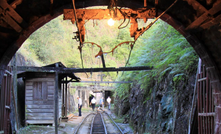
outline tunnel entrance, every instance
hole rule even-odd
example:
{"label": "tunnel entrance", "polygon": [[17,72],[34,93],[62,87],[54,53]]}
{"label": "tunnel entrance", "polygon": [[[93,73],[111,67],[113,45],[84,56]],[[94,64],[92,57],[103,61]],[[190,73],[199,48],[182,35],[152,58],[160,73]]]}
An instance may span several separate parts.
{"label": "tunnel entrance", "polygon": [[[218,56],[219,58],[219,54],[217,54],[217,55],[212,52],[208,52],[211,50],[205,50],[204,45],[198,42],[200,41],[196,39],[195,36],[190,35],[185,29],[186,26],[187,28],[187,23],[184,28],[184,26],[182,26],[175,20],[173,18],[181,18],[179,17],[170,17],[170,16],[166,14],[160,18],[167,22],[173,26],[181,33],[185,36],[185,37],[191,44],[194,48],[198,54],[203,59],[207,66],[208,73],[211,78],[211,84],[213,88],[214,94],[216,94],[215,99],[216,100],[218,100],[219,94],[220,85],[219,81],[220,77],[216,74],[219,74],[217,68],[219,68],[215,65],[219,65],[214,62],[215,61],[218,63],[214,57],[215,60],[213,60],[213,56]],[[18,39],[15,45],[11,45],[13,49],[9,48],[12,50],[5,52],[4,53],[3,58],[1,58],[1,66],[3,69],[1,69],[1,73],[2,77],[0,78],[3,78],[3,74],[4,68],[14,53],[25,39],[36,29],[47,22],[48,21],[55,16],[51,17],[52,16],[44,16],[42,20],[44,20],[36,23],[35,22],[35,26],[33,23],[33,28],[31,28],[25,31],[23,35]],[[219,117],[217,113],[214,115],[216,119],[217,118]],[[218,103],[217,102],[216,106],[217,109],[219,109],[219,107],[217,107],[220,104]],[[214,129],[216,129],[216,132],[218,132],[218,127]],[[215,54],[213,55],[211,58],[211,53]],[[196,9],[203,9],[201,8],[193,8]],[[188,21],[184,20],[187,22],[191,22],[191,20]],[[207,25],[210,24],[212,23],[207,23]],[[4,48],[8,48],[10,47],[6,47]],[[33,20],[34,21],[29,21],[31,22],[35,21]],[[207,7],[208,9],[210,8],[208,7]],[[41,19],[40,17],[39,21]],[[209,41],[208,41],[206,42],[211,42]],[[137,100],[137,98],[134,99]]]}

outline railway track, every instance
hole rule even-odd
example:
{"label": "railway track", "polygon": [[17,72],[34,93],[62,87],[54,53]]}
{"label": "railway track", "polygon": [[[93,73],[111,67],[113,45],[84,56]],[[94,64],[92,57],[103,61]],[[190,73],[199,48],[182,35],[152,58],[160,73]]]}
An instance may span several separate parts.
{"label": "railway track", "polygon": [[[117,124],[111,117],[109,114],[104,111],[98,111],[97,114],[93,113],[90,114],[85,117],[75,130],[74,134],[82,133],[81,130],[81,129],[85,129],[85,126],[83,125],[87,125],[88,119],[89,117],[90,119],[90,126],[86,127],[89,129],[86,133],[95,134],[124,134],[123,132]],[[91,120],[92,117],[92,122]],[[113,131],[114,129],[114,133]],[[107,123],[109,124],[106,124]]]}
{"label": "railway track", "polygon": [[[83,126],[83,124],[86,124],[88,118],[90,118],[90,116],[93,116],[95,115],[95,113],[91,113],[89,114],[88,114],[76,128],[74,131],[74,134],[77,134],[80,133],[78,134],[82,133],[80,131]],[[92,118],[93,118],[94,117],[92,117]]]}
{"label": "railway track", "polygon": [[107,131],[106,126],[103,119],[102,115],[99,111],[95,116],[91,124],[90,134],[107,134]]}

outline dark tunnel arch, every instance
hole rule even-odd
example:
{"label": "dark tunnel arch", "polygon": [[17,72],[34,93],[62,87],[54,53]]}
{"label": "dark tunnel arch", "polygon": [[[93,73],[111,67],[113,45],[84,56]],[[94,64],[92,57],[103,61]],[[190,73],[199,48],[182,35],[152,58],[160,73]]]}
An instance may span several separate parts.
{"label": "dark tunnel arch", "polygon": [[[185,29],[185,24],[180,23],[177,19],[176,15],[172,13],[163,15],[161,19],[166,22],[173,27],[182,34],[191,45],[202,60],[206,65],[211,81],[212,86],[214,91],[213,92],[218,94],[219,92],[220,94],[221,84],[220,86],[221,77],[219,72],[218,66],[214,60],[211,53],[204,45],[201,40],[197,39],[193,32],[193,35],[191,32],[187,32]],[[63,9],[67,8],[71,8],[71,3],[69,3],[64,6],[54,9],[54,11],[53,15],[50,15],[50,13],[40,17],[32,23],[25,29],[22,32],[11,46],[9,46],[3,55],[0,59],[0,81],[2,78],[6,67],[13,56],[27,38],[35,31],[51,20],[57,17],[63,13]],[[87,6],[81,3],[83,2],[77,3],[76,2],[76,7],[79,8],[94,6],[101,6],[108,5],[108,1],[107,0],[103,1],[97,0],[93,1],[88,0],[84,1],[84,3],[88,2]],[[143,3],[139,1],[139,2],[136,1],[134,5],[134,2],[130,1],[130,2],[126,3],[127,7],[131,8],[135,8],[143,7]],[[219,116],[221,113],[216,112],[215,118],[221,119]],[[215,97],[216,106],[220,105],[216,98]],[[99,3],[100,4],[95,4],[95,3]]]}

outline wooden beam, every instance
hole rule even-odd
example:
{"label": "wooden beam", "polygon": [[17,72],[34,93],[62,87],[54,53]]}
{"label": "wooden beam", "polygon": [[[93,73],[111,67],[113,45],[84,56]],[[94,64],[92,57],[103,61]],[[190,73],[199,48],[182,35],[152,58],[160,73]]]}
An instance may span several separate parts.
{"label": "wooden beam", "polygon": [[219,3],[212,7],[209,11],[204,13],[204,14],[199,17],[186,28],[186,30],[194,29],[195,28],[199,26],[205,21],[210,17],[208,16],[212,16],[218,12],[221,11],[221,7],[220,9],[221,5],[221,2],[219,2]]}
{"label": "wooden beam", "polygon": [[[58,134],[58,97],[59,99],[58,93],[59,83],[58,72],[56,72],[55,75],[55,83],[54,98],[54,118],[55,130],[55,134]],[[56,65],[57,68],[59,66],[57,62]]]}
{"label": "wooden beam", "polygon": [[[22,30],[21,26],[18,25],[8,14],[4,14],[1,18],[10,26],[17,32],[21,32]],[[3,11],[0,7],[0,13],[3,12]]]}
{"label": "wooden beam", "polygon": [[117,68],[113,67],[105,68],[83,68],[85,69],[79,68],[70,68],[54,67],[39,67],[23,66],[19,66],[17,67],[18,71],[35,72],[48,72],[55,73],[53,72],[66,73],[77,73],[94,72],[109,72],[126,71],[133,71],[148,70],[152,70],[153,67],[147,66],[143,66],[127,67],[121,67]]}
{"label": "wooden beam", "polygon": [[90,90],[95,91],[100,90],[98,91],[107,90],[109,91],[114,89],[114,87],[108,86],[72,86],[69,88],[74,88],[78,90]]}
{"label": "wooden beam", "polygon": [[[67,86],[68,83],[65,83],[65,117],[67,117],[67,97],[68,99],[67,92],[67,88],[68,84]],[[66,76],[65,80],[66,82],[68,78]]]}
{"label": "wooden beam", "polygon": [[[132,81],[80,81],[80,83],[132,83]],[[62,83],[66,83],[66,81],[63,81]],[[68,82],[72,82],[72,81],[67,81]],[[74,80],[73,83],[74,82],[75,82]]]}
{"label": "wooden beam", "polygon": [[[19,14],[8,4],[6,0],[0,0],[0,13],[2,16],[1,18],[13,28],[18,32],[21,32],[22,31],[22,27],[26,27],[28,26],[27,24]],[[17,4],[21,3],[20,2],[19,0]]]}
{"label": "wooden beam", "polygon": [[18,117],[18,107],[17,103],[18,105],[17,100],[17,69],[16,58],[16,54],[15,54],[12,60],[13,68],[13,87],[12,91],[13,101],[14,106],[15,118],[15,131],[17,132],[19,130]]}
{"label": "wooden beam", "polygon": [[219,15],[215,18],[214,18],[207,22],[202,24],[200,27],[204,28],[202,29],[207,29],[216,24],[220,23],[221,21],[221,14]]}
{"label": "wooden beam", "polygon": [[[109,13],[109,9],[76,9],[76,12],[77,18],[84,18],[85,20],[96,19],[110,19],[111,17]],[[156,15],[155,10],[151,9],[148,9],[145,8],[141,9],[121,9],[121,11],[127,14],[132,14],[137,17],[134,18],[140,18],[144,19],[145,18],[149,18],[153,19]],[[72,9],[65,9],[63,10],[64,14],[64,20],[72,20],[72,22],[75,22],[74,14],[74,10]],[[124,17],[118,9],[117,12],[117,16],[114,18],[117,20],[124,19]]]}
{"label": "wooden beam", "polygon": [[197,1],[195,0],[185,0],[183,1],[187,1],[188,4],[192,6],[195,10],[199,10],[204,12],[208,12],[208,10],[202,5]]}

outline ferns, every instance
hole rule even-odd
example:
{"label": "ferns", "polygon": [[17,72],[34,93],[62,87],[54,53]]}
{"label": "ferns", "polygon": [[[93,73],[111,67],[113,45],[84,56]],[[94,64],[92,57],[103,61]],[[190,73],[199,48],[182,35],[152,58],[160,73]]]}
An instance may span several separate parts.
{"label": "ferns", "polygon": [[[149,71],[129,72],[125,73],[122,77],[118,78],[119,80],[132,79],[138,81],[142,89],[151,89],[155,80],[159,82],[166,76],[164,75],[169,75],[173,76],[173,79],[175,86],[178,81],[184,80],[188,78],[188,74],[196,69],[198,57],[193,49],[181,34],[173,28],[167,24],[162,21],[158,21],[155,25],[146,32],[143,35],[139,40],[143,44],[138,50],[133,52],[131,57],[130,66],[153,66],[154,68],[153,70]],[[118,83],[116,87],[118,89],[116,94],[120,94],[124,91],[119,92]],[[132,83],[137,85],[137,82]],[[121,90],[125,90],[122,87]]]}

